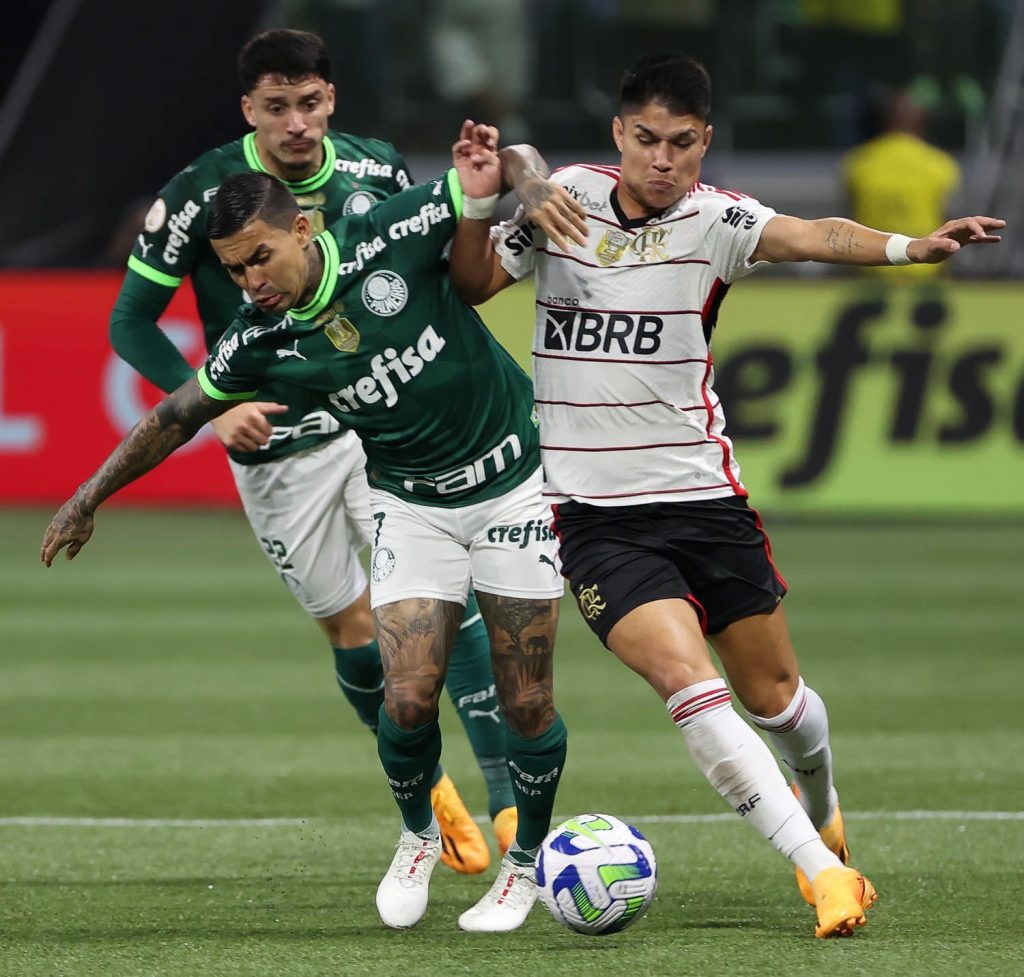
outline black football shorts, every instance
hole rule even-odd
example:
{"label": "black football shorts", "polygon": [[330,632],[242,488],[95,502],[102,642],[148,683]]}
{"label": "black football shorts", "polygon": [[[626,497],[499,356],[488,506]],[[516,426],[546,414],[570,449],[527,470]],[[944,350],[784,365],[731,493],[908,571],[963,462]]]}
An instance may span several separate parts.
{"label": "black football shorts", "polygon": [[585,620],[605,645],[612,627],[633,609],[653,601],[672,598],[686,599],[696,610],[704,633],[714,635],[741,618],[773,611],[788,589],[772,560],[769,541],[756,511],[750,508],[744,498],[732,496],[714,500],[599,507],[571,501],[554,506],[554,528],[559,540],[562,567]]}

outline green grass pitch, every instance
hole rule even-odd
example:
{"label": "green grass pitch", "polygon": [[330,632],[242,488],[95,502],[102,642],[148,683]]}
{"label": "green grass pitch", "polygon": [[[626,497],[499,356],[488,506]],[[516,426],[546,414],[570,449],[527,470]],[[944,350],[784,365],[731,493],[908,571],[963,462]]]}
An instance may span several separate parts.
{"label": "green grass pitch", "polygon": [[[335,688],[329,651],[266,563],[239,513],[102,511],[96,536],[76,562],[44,570],[36,559],[48,512],[0,511],[0,784],[0,843],[0,973],[1,977],[311,975],[674,975],[748,977],[767,975],[1020,975],[1024,886],[1024,753],[1021,573],[1024,525],[770,523],[776,556],[793,589],[786,605],[806,675],[829,703],[839,780],[855,861],[882,894],[868,926],[850,941],[814,941],[813,915],[800,899],[787,864],[737,819],[683,820],[678,817],[728,813],[695,772],[659,701],[590,637],[571,602],[564,604],[556,676],[558,702],[570,730],[570,753],[556,813],[604,811],[635,819],[654,844],[660,867],[660,893],[647,916],[623,934],[601,940],[564,932],[538,906],[522,931],[498,938],[459,933],[454,920],[491,881],[437,869],[427,918],[413,932],[389,932],[378,923],[372,897],[397,835],[396,816],[372,744]],[[484,787],[447,702],[445,761],[473,811],[484,808]],[[95,826],[38,822],[41,818],[222,819],[228,824]],[[1011,812],[1003,820],[926,812]],[[242,818],[285,821],[245,825]]]}

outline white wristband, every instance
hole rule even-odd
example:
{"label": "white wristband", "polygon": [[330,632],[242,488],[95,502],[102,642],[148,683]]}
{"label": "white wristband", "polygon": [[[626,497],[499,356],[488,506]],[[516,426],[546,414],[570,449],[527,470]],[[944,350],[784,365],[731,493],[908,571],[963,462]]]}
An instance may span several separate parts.
{"label": "white wristband", "polygon": [[463,197],[463,217],[472,220],[483,220],[493,217],[500,194],[495,194],[481,198]]}
{"label": "white wristband", "polygon": [[886,243],[885,250],[886,258],[891,265],[906,265],[912,263],[912,259],[908,256],[908,248],[912,240],[910,237],[900,234],[891,234]]}

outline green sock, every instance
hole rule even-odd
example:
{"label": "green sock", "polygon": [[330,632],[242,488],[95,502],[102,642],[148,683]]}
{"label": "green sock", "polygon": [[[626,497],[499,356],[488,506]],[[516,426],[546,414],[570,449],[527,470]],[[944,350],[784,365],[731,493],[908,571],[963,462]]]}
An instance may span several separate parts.
{"label": "green sock", "polygon": [[473,594],[470,593],[463,626],[456,637],[446,679],[447,691],[463,725],[487,786],[489,815],[492,819],[499,811],[516,804],[505,758],[506,726],[499,707],[490,656],[490,643]]}
{"label": "green sock", "polygon": [[509,730],[506,735],[506,755],[514,786],[518,810],[517,847],[528,852],[537,848],[548,833],[558,784],[565,762],[567,747],[567,732],[561,717],[556,713],[555,721],[548,730],[534,738],[520,737]]}
{"label": "green sock", "polygon": [[404,825],[412,832],[422,832],[428,828],[433,818],[430,794],[432,773],[437,768],[441,750],[441,731],[436,719],[411,730],[403,730],[390,718],[381,705],[378,722],[378,752],[394,796],[401,812]]}
{"label": "green sock", "polygon": [[357,648],[343,648],[333,647],[337,682],[343,694],[353,707],[360,721],[376,733],[379,710],[384,700],[384,680],[378,643],[374,640],[368,644]]}
{"label": "green sock", "polygon": [[[378,730],[378,714],[384,699],[384,681],[378,643],[374,641],[364,646],[353,649],[333,648],[336,666],[336,676],[340,689],[354,708],[359,719],[376,737]],[[444,774],[443,767],[438,763],[431,777],[430,787],[434,787]]]}

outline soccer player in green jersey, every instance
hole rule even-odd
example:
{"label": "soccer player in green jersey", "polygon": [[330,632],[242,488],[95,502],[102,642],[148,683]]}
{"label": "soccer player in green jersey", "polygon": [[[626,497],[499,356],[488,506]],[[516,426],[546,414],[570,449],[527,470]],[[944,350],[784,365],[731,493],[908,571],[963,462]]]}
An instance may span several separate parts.
{"label": "soccer player in green jersey", "polygon": [[[294,30],[273,30],[254,37],[241,51],[242,112],[254,132],[202,155],[168,182],[144,219],[110,323],[111,342],[118,353],[149,380],[168,393],[195,373],[156,323],[185,276],[191,276],[208,349],[212,349],[245,297],[224,272],[207,237],[207,220],[217,188],[226,176],[241,172],[270,172],[285,182],[317,231],[346,214],[360,213],[411,184],[404,160],[389,143],[329,130],[335,99],[327,50],[318,36]],[[303,608],[315,619],[332,647],[338,685],[362,722],[375,731],[383,693],[383,674],[370,611],[366,577],[357,554],[369,542],[370,516],[363,452],[356,435],[294,386],[273,382],[262,386],[260,398],[234,407],[213,421],[213,429],[228,450],[229,462],[249,523],[272,564]],[[456,645],[446,687],[468,735],[488,788],[488,804],[500,850],[504,853],[515,834],[515,806],[505,761],[503,721],[498,711],[486,632],[472,597]],[[458,872],[483,872],[489,863],[488,844],[440,766],[432,775],[434,808],[445,840],[443,860]]]}
{"label": "soccer player in green jersey", "polygon": [[373,524],[371,601],[384,664],[385,698],[379,716],[378,751],[403,820],[399,845],[375,898],[382,921],[397,929],[414,925],[426,911],[428,881],[442,849],[430,803],[429,778],[441,752],[436,706],[471,580],[489,631],[497,694],[507,723],[506,752],[519,814],[516,837],[488,894],[458,918],[461,929],[504,932],[521,926],[536,899],[533,863],[549,824],[566,751],[566,732],[552,700],[552,658],[562,580],[556,569],[550,508],[542,501],[538,438],[529,379],[452,290],[442,253],[465,214],[468,224],[490,217],[499,168],[495,152],[467,153],[469,122],[453,154],[456,166],[441,179],[384,200],[365,214],[348,216],[318,236],[280,181],[259,172],[228,177],[217,193],[208,229],[220,262],[250,298],[201,369],[149,413],[55,516],[44,538],[40,557],[48,566],[63,546],[73,558],[91,536],[94,510],[110,494],[153,467],[234,402],[254,399],[269,380],[301,385],[320,409],[358,433],[366,452]]}

